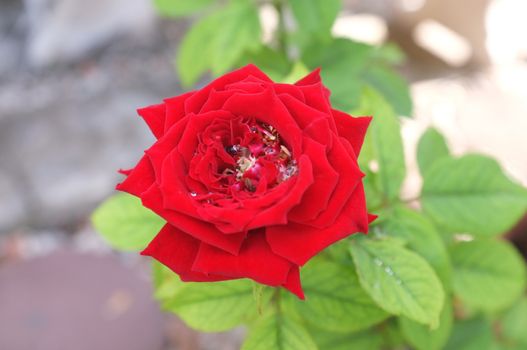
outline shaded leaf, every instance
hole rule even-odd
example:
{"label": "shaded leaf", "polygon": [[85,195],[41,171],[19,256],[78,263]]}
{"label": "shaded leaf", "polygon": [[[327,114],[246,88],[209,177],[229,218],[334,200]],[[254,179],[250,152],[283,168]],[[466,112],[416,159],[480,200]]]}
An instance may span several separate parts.
{"label": "shaded leaf", "polygon": [[425,174],[425,173],[436,161],[445,157],[449,156],[450,153],[447,145],[443,135],[433,128],[428,128],[425,132],[421,137],[418,144],[417,153],[417,158],[419,167],[421,174]]}
{"label": "shaded leaf", "polygon": [[430,327],[417,323],[404,317],[399,318],[399,323],[405,339],[417,350],[438,350],[443,349],[449,338],[451,333],[453,322],[453,314],[452,305],[450,300],[446,300],[445,304],[441,313],[439,326],[436,330],[431,330]]}
{"label": "shaded leaf", "polygon": [[521,218],[527,210],[527,190],[516,184],[506,177],[495,160],[479,155],[469,155],[459,158],[444,158],[438,161],[425,173],[422,194],[422,206],[425,212],[439,225],[452,232],[469,233],[476,235],[491,236],[505,232]]}
{"label": "shaded leaf", "polygon": [[268,315],[252,326],[246,339],[241,350],[317,350],[317,346],[309,334],[304,327],[284,314],[277,312]]}
{"label": "shaded leaf", "polygon": [[453,273],[453,291],[467,306],[486,311],[496,311],[510,306],[523,293],[525,286],[525,270],[524,263],[520,255],[509,242],[495,240],[473,240],[475,241],[457,243],[452,246],[450,251],[454,268]]}

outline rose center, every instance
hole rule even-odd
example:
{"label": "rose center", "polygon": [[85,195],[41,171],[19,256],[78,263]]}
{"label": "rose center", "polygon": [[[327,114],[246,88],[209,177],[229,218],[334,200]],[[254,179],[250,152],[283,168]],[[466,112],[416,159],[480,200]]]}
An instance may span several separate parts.
{"label": "rose center", "polygon": [[261,122],[254,121],[248,125],[248,133],[246,133],[240,143],[232,144],[225,147],[226,152],[233,158],[235,165],[227,167],[223,170],[223,182],[235,191],[243,191],[254,192],[260,189],[266,189],[274,187],[283,182],[296,175],[298,171],[297,163],[293,158],[291,152],[280,136],[276,129],[272,126]]}

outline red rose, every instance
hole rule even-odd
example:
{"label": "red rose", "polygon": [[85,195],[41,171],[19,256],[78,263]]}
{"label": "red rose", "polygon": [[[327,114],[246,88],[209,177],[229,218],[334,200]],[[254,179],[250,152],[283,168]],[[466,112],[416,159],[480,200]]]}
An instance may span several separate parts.
{"label": "red rose", "polygon": [[167,99],[163,103],[138,110],[157,139],[134,168],[125,172],[127,178],[116,188],[142,198],[142,204],[168,221],[142,254],[153,257],[176,272],[183,281],[215,281],[246,278],[271,286],[282,286],[303,299],[298,268],[327,246],[356,232],[367,232],[369,219],[366,208],[362,179],[363,175],[358,166],[357,159],[370,118],[356,118],[331,108],[328,90],[321,84],[318,69],[293,85],[274,83],[253,64],[220,77],[202,89]]}

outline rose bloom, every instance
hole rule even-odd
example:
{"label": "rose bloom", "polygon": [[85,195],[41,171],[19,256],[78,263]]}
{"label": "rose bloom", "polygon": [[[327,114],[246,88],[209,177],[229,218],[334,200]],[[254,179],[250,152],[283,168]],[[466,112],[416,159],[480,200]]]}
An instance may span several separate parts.
{"label": "rose bloom", "polygon": [[275,83],[253,64],[220,77],[200,90],[167,99],[162,103],[137,110],[157,139],[133,169],[122,172],[128,177],[116,188],[141,198],[144,206],[161,216],[167,223],[142,253],[154,258],[178,274],[183,281],[216,281],[245,278],[270,286],[281,286],[303,299],[299,268],[319,252],[333,243],[357,232],[367,232],[370,219],[366,207],[362,178],[357,159],[370,119],[366,117],[357,118],[331,108],[328,89],[323,86],[317,69],[294,84]]}

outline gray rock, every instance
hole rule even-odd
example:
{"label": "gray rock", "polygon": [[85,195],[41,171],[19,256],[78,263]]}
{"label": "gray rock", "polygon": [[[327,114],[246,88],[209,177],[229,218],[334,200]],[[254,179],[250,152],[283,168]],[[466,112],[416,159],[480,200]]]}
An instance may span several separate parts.
{"label": "gray rock", "polygon": [[[23,219],[27,212],[23,199],[14,181],[4,173],[0,172],[0,233],[2,233],[2,228],[12,227]],[[1,163],[1,156],[0,161]]]}
{"label": "gray rock", "polygon": [[33,67],[44,67],[55,63],[76,61],[84,57],[88,53],[105,45],[117,37],[129,34],[140,36],[148,33],[155,19],[155,15],[150,0],[100,0],[94,1],[72,0],[25,0],[28,24],[30,34],[27,50],[28,60]]}

